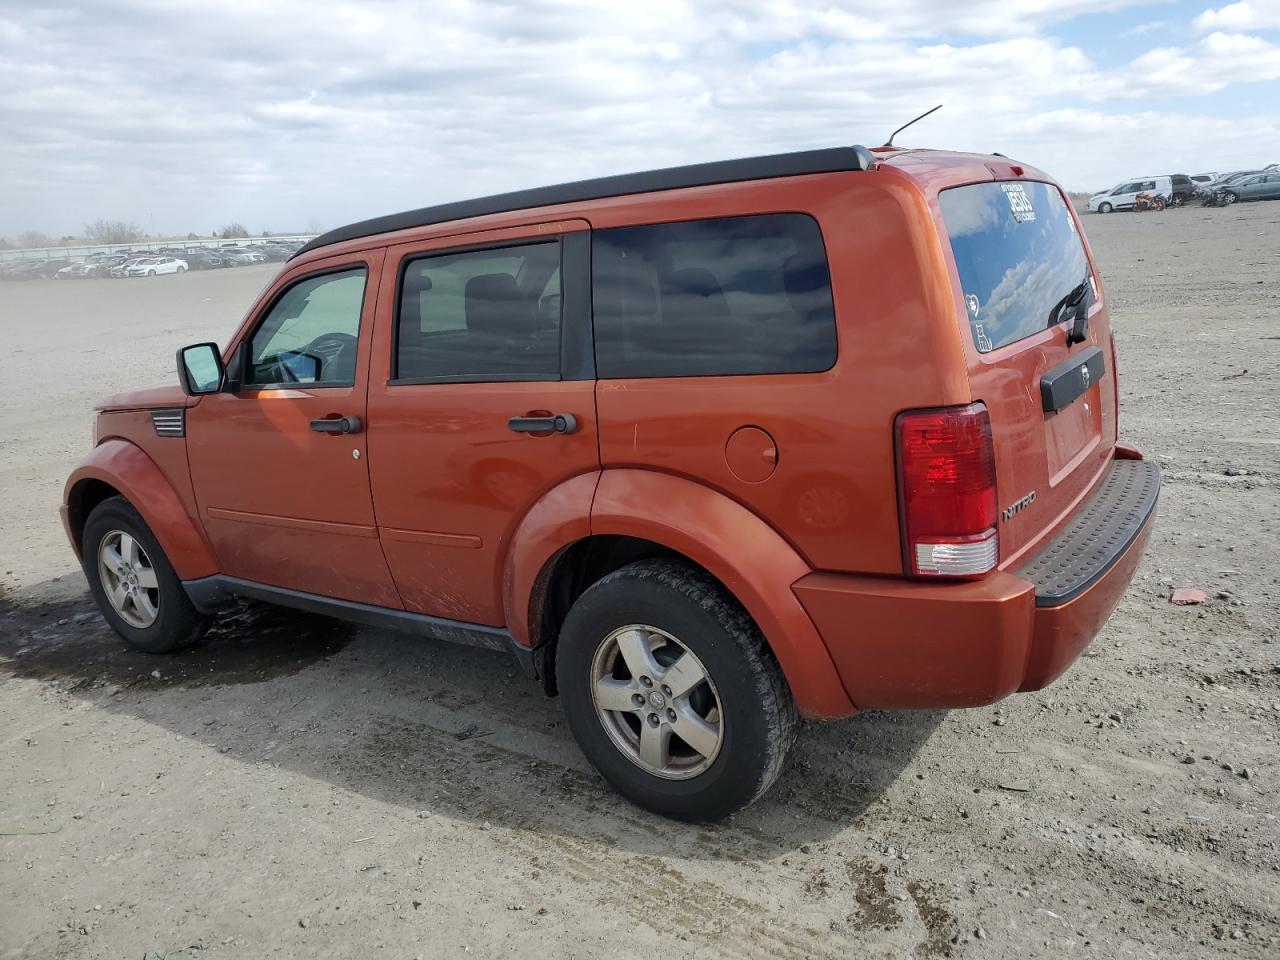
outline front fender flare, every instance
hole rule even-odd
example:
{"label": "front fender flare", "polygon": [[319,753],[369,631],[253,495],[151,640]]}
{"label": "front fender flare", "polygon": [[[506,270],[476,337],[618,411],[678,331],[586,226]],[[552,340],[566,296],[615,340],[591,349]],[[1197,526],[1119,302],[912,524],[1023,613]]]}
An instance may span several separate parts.
{"label": "front fender flare", "polygon": [[117,490],[139,513],[159,542],[166,556],[180,579],[189,580],[212,575],[219,571],[212,550],[195,519],[190,516],[172,485],[157,465],[140,447],[124,439],[108,439],[99,444],[70,476],[64,488],[62,516],[74,549],[80,554],[78,537],[84,518],[80,511],[84,490],[91,481],[100,481]]}
{"label": "front fender flare", "polygon": [[824,642],[791,588],[795,582],[813,571],[793,547],[760,517],[727,496],[695,482],[671,475],[640,469],[607,470],[600,476],[591,510],[591,534],[638,537],[664,545],[703,566],[733,594],[757,623],[784,672],[800,714],[811,719],[840,717],[855,712]]}

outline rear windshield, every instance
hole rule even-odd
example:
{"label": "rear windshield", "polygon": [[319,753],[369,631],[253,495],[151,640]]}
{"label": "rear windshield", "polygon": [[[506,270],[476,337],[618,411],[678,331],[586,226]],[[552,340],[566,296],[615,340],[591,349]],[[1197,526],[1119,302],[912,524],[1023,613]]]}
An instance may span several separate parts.
{"label": "rear windshield", "polygon": [[1074,222],[1058,189],[1045,183],[1020,181],[983,183],[943,190],[939,198],[946,230],[950,238],[975,345],[983,354],[1035,334],[1057,320],[1058,307],[1088,276],[1087,260]]}

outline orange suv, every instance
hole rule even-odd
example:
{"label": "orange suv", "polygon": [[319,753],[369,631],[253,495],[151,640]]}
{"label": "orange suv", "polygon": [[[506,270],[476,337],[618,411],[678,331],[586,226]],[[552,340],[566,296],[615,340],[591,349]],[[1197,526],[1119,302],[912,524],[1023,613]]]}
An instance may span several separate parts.
{"label": "orange suv", "polygon": [[559,693],[574,737],[601,774],[630,800],[679,819],[718,818],[753,801],[778,777],[801,718],[837,718],[861,709],[972,707],[1053,682],[1099,630],[1130,581],[1149,535],[1160,483],[1157,467],[1117,440],[1116,362],[1106,305],[1079,221],[1059,186],[1042,172],[998,156],[848,147],[714,163],[573,183],[411,211],[338,228],[306,245],[265,289],[225,348],[205,342],[178,352],[179,386],[120,394],[99,406],[95,449],[67,481],[62,517],[103,615],[130,644],[161,653],[193,643],[232,597],[263,600],[454,641],[512,650],[549,693]]}

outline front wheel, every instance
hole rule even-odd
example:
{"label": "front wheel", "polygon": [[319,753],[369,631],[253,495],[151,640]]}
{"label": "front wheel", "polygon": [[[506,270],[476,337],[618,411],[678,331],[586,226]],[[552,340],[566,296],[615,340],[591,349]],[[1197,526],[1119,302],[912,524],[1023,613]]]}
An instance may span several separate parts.
{"label": "front wheel", "polygon": [[148,653],[169,653],[196,643],[207,629],[212,619],[196,611],[152,532],[134,508],[123,497],[112,497],[97,505],[86,520],[81,540],[82,563],[92,594],[106,620],[128,643]]}
{"label": "front wheel", "polygon": [[1224,205],[1231,205],[1237,202],[1238,196],[1232,192],[1224,192],[1221,197],[1221,203]]}
{"label": "front wheel", "polygon": [[1104,202],[1100,205],[1098,209],[1100,213],[1107,214],[1111,213],[1114,209],[1112,204]]}
{"label": "front wheel", "polygon": [[156,271],[153,269],[149,269],[146,273],[147,276],[152,277],[156,276]]}
{"label": "front wheel", "polygon": [[187,271],[186,270],[187,268],[182,266],[178,266],[176,269],[176,273],[180,274]]}
{"label": "front wheel", "polygon": [[560,632],[557,655],[557,680],[570,730],[591,763],[620,794],[648,809],[680,820],[713,820],[743,808],[766,792],[781,772],[799,723],[785,678],[752,619],[707,573],[675,560],[639,561],[617,570],[588,588],[572,607]]}

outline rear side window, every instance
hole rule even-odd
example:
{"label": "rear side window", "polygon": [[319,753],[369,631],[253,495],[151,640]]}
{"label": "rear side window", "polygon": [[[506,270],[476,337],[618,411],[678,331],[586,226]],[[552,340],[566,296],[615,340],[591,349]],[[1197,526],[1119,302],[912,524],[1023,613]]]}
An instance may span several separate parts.
{"label": "rear side window", "polygon": [[559,378],[561,302],[560,244],[551,242],[437,255],[410,260],[405,266],[402,277],[397,330],[396,379],[402,381],[491,381],[554,380]]}
{"label": "rear side window", "polygon": [[1061,306],[1080,285],[1091,280],[1087,259],[1076,226],[1059,191],[1048,184],[1022,181],[985,183],[946,189],[938,195],[944,222],[951,243],[975,346],[984,353],[1028,337],[1058,321]]}
{"label": "rear side window", "polygon": [[834,364],[838,347],[828,265],[819,227],[813,218],[800,214],[773,214],[618,228],[594,232],[592,241],[593,305],[597,372],[600,378],[630,378],[798,373],[825,371]]}

